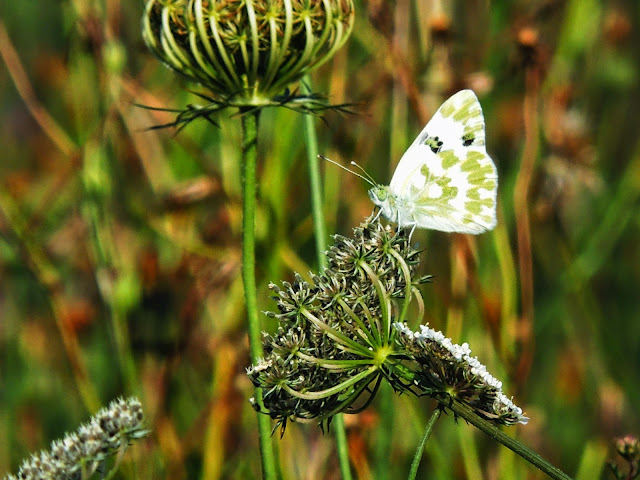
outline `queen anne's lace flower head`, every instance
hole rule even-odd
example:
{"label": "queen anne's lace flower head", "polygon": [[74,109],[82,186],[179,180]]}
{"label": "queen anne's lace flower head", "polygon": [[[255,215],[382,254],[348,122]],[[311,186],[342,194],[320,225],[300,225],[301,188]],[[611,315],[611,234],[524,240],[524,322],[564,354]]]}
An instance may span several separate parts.
{"label": "queen anne's lace flower head", "polygon": [[523,415],[522,409],[514,404],[502,391],[502,382],[492,376],[476,357],[471,357],[471,350],[467,342],[461,345],[455,344],[441,332],[432,329],[425,325],[421,325],[418,331],[413,331],[404,323],[395,323],[394,326],[400,334],[398,339],[409,357],[416,362],[419,368],[415,370],[416,376],[414,381],[417,388],[442,401],[448,396],[450,400],[467,404],[480,416],[504,425],[527,424],[529,419]]}
{"label": "queen anne's lace flower head", "polygon": [[265,358],[246,370],[253,383],[263,389],[264,404],[261,408],[284,427],[288,421],[316,420],[324,427],[337,412],[351,411],[353,403],[363,394],[371,396],[370,384],[379,384],[384,373],[387,356],[393,352],[392,302],[403,299],[423,278],[416,274],[417,252],[411,248],[405,231],[397,232],[371,218],[355,230],[353,238],[336,236],[334,245],[328,252],[328,268],[308,282],[297,274],[293,282],[283,282],[280,286],[270,284],[279,311],[266,313],[280,322],[275,334],[265,334],[263,342]]}
{"label": "queen anne's lace flower head", "polygon": [[280,322],[275,334],[264,334],[263,342],[265,357],[246,370],[254,385],[263,389],[264,404],[253,406],[272,417],[284,428],[288,421],[316,420],[324,427],[337,412],[354,412],[354,402],[364,394],[367,400],[358,402],[366,408],[383,379],[389,381],[396,391],[432,396],[445,408],[453,402],[464,403],[484,418],[505,425],[528,422],[522,411],[501,391],[502,383],[488,373],[485,367],[474,357],[468,344],[456,345],[441,333],[422,325],[417,332],[411,331],[404,322],[409,301],[413,298],[422,302],[417,286],[431,278],[418,275],[418,252],[411,247],[405,230],[395,231],[388,226],[383,226],[377,217],[368,220],[355,230],[353,238],[337,236],[328,254],[329,266],[321,275],[313,275],[310,283],[297,274],[294,281],[270,286],[279,311],[266,313]]}

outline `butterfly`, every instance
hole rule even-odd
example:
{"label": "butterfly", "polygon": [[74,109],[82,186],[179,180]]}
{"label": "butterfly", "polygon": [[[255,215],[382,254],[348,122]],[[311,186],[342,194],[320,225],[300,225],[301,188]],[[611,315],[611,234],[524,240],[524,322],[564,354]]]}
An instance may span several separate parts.
{"label": "butterfly", "polygon": [[481,105],[472,90],[462,90],[445,101],[401,158],[394,173],[389,186],[375,185],[369,191],[369,196],[384,217],[401,227],[424,228],[448,232],[478,234],[494,228],[496,224],[497,168],[485,150],[485,126]]}

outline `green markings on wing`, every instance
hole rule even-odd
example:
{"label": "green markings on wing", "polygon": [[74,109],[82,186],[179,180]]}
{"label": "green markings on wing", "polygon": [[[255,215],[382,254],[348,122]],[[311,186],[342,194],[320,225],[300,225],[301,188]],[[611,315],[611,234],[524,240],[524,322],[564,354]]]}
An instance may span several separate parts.
{"label": "green markings on wing", "polygon": [[[451,185],[452,178],[445,176],[434,176],[426,165],[422,165],[420,172],[425,178],[425,186],[421,190],[421,194],[417,195],[416,205],[424,206],[435,205],[443,206],[448,205],[448,201],[458,196],[459,188]],[[428,196],[429,186],[433,182],[441,188],[441,195],[438,197],[432,197]],[[456,162],[460,161],[456,157]]]}
{"label": "green markings on wing", "polygon": [[486,153],[472,150],[467,153],[466,160],[461,165],[461,170],[468,174],[467,180],[471,185],[481,187],[490,190],[495,187],[495,171]]}
{"label": "green markings on wing", "polygon": [[420,167],[420,174],[425,177],[425,184],[428,184],[430,180],[432,175],[431,172],[426,164],[425,164]]}
{"label": "green markings on wing", "polygon": [[[437,155],[445,172],[456,165],[460,165],[460,173],[464,175],[468,186],[462,188],[452,185],[454,178],[450,175],[434,175],[426,164],[420,167],[419,172],[425,178],[424,187],[414,190],[414,203],[416,207],[423,208],[433,214],[453,221],[455,217],[464,224],[470,224],[491,225],[494,221],[492,216],[485,212],[491,212],[495,207],[495,197],[494,193],[497,187],[496,173],[492,163],[486,153],[476,150],[455,153],[455,150],[440,151]],[[464,203],[464,210],[457,213],[452,200],[462,197]],[[437,198],[428,195],[434,193],[433,184],[440,186],[441,192]]]}
{"label": "green markings on wing", "polygon": [[[484,123],[481,108],[475,96],[467,92],[461,92],[451,98],[442,105],[439,111],[441,115],[445,118],[451,117],[454,121],[463,125],[463,134],[461,140],[464,146],[475,145],[484,145]],[[460,102],[456,101],[460,99]]]}
{"label": "green markings on wing", "polygon": [[448,200],[457,197],[459,191],[458,187],[452,186],[450,184],[452,179],[448,177],[440,177],[436,179],[436,184],[442,188],[442,194],[440,198],[444,200]]}
{"label": "green markings on wing", "polygon": [[438,155],[442,162],[442,168],[446,170],[450,168],[456,164],[460,163],[460,158],[456,155],[454,150],[448,150],[444,151],[440,151]]}
{"label": "green markings on wing", "polygon": [[485,198],[481,196],[481,189],[487,192],[491,192],[495,191],[496,187],[495,171],[486,154],[478,151],[469,151],[465,160],[461,165],[461,171],[468,173],[467,180],[470,186],[469,190],[466,193],[465,209],[467,213],[463,219],[463,223],[482,223],[489,224],[493,221],[491,215],[482,215],[483,211],[492,210],[495,206],[495,201],[493,197]]}
{"label": "green markings on wing", "polygon": [[453,115],[453,119],[458,122],[465,123],[468,119],[473,117],[477,117],[478,113],[477,102],[475,98],[471,96],[468,96],[463,103],[455,112]]}
{"label": "green markings on wing", "polygon": [[464,224],[468,224],[473,223],[478,224],[491,225],[493,220],[491,216],[487,215],[476,215],[468,214],[463,217],[462,221]]}
{"label": "green markings on wing", "polygon": [[462,139],[464,145],[467,146],[468,145],[465,141],[471,140],[470,144],[477,146],[484,145],[484,122],[479,122],[477,123],[469,124],[465,124],[464,127]]}
{"label": "green markings on wing", "polygon": [[[482,211],[482,207],[492,208],[494,204],[494,200],[490,198],[486,199],[482,199],[478,198],[468,200],[465,204],[465,210],[476,215],[480,215]],[[468,194],[472,193],[470,191]]]}
{"label": "green markings on wing", "polygon": [[[467,92],[463,93],[462,92],[452,97],[441,106],[439,110],[444,118],[452,117],[456,122],[465,123],[470,118],[477,117],[479,113],[478,103],[475,97]],[[456,101],[452,101],[453,98],[457,99],[462,99],[462,102],[458,105]]]}
{"label": "green markings on wing", "polygon": [[456,110],[456,106],[454,102],[450,99],[446,101],[445,102],[440,108],[439,111],[442,115],[443,117],[447,118],[451,116]]}

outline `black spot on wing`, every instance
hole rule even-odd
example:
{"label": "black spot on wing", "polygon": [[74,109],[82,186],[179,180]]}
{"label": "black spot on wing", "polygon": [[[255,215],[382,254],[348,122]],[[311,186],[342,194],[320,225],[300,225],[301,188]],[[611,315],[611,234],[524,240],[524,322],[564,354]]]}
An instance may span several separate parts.
{"label": "black spot on wing", "polygon": [[443,145],[443,142],[439,139],[438,135],[433,137],[426,134],[426,138],[422,142],[429,147],[432,151],[434,153],[439,153]]}
{"label": "black spot on wing", "polygon": [[473,144],[475,140],[475,136],[473,134],[469,133],[462,135],[462,140],[463,146],[467,147]]}

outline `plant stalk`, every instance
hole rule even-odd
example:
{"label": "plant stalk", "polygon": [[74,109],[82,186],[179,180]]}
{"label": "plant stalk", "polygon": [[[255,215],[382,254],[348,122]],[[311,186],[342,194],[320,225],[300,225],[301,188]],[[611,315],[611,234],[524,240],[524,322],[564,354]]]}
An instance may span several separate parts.
{"label": "plant stalk", "polygon": [[[321,272],[327,265],[325,253],[327,249],[327,231],[324,217],[320,174],[318,158],[318,144],[314,121],[311,115],[304,115],[304,128],[307,151],[308,167],[310,180],[312,211],[318,266]],[[332,424],[336,441],[336,446],[342,479],[347,480],[352,479],[349,461],[347,440],[343,414],[337,414],[334,418]],[[306,74],[301,83],[303,92],[309,94],[311,93],[311,78]]]}
{"label": "plant stalk", "polygon": [[440,416],[442,411],[440,408],[436,408],[433,413],[427,424],[424,432],[418,445],[413,459],[408,477],[407,476],[408,480],[415,480],[420,462],[428,439],[430,436],[436,421]]}
{"label": "plant stalk", "polygon": [[[256,280],[255,275],[255,223],[257,180],[257,141],[259,109],[247,112],[242,112],[242,126],[243,134],[242,157],[243,214],[242,247],[242,275],[244,287],[248,326],[251,359],[253,364],[257,364],[259,359],[263,356],[260,324],[258,316]],[[271,480],[276,478],[276,472],[275,457],[271,440],[271,424],[269,416],[257,412],[263,479]],[[262,389],[257,388],[255,394],[255,399],[258,406],[263,409]]]}
{"label": "plant stalk", "polygon": [[571,480],[571,477],[550,463],[535,452],[502,431],[495,424],[480,417],[472,411],[471,407],[455,401],[446,406],[453,411],[455,415],[461,417],[466,421],[470,423],[530,463],[538,468],[552,479],[559,480]]}

